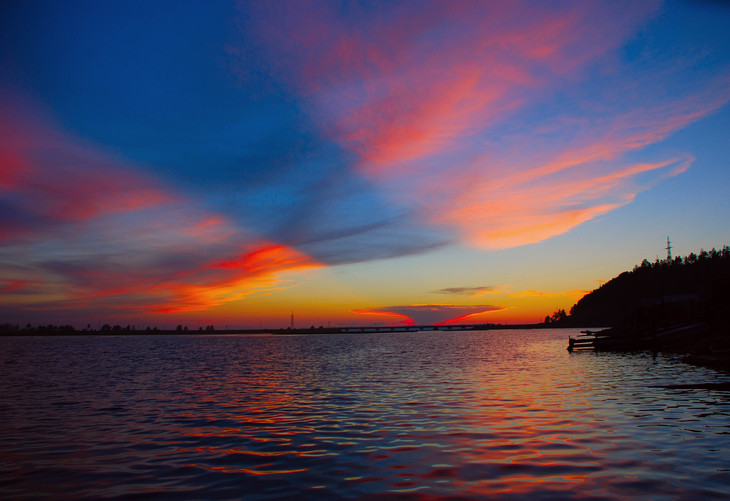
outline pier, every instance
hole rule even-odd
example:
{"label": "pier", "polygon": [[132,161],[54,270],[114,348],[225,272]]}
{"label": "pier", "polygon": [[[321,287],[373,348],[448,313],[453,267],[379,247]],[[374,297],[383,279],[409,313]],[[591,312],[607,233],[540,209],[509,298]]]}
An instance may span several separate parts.
{"label": "pier", "polygon": [[575,351],[615,352],[648,351],[655,352],[663,351],[690,355],[709,360],[715,360],[727,365],[730,355],[730,343],[726,339],[727,327],[724,323],[711,325],[703,320],[669,323],[662,325],[641,325],[625,326],[594,331],[586,330],[576,337],[569,337],[567,350],[571,353]]}
{"label": "pier", "polygon": [[608,330],[594,331],[586,330],[581,332],[581,334],[575,338],[569,336],[569,344],[567,349],[569,352],[578,351],[584,351],[591,350],[596,351],[597,347],[596,343],[598,339],[604,339],[609,337]]}

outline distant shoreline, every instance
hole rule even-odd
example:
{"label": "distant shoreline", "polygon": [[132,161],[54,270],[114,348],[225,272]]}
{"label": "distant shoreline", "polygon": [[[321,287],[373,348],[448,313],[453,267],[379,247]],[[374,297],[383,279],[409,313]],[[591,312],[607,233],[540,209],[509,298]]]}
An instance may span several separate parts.
{"label": "distant shoreline", "polygon": [[361,326],[325,327],[262,329],[215,329],[201,330],[157,329],[132,330],[124,328],[107,330],[78,330],[66,328],[50,329],[44,326],[29,328],[0,330],[0,336],[46,336],[50,337],[65,336],[94,336],[103,337],[126,336],[169,335],[203,336],[210,335],[264,334],[275,335],[333,334],[407,333],[412,332],[454,332],[496,330],[519,330],[568,328],[568,326],[553,324],[535,323],[537,324],[480,324],[446,325],[383,326]]}

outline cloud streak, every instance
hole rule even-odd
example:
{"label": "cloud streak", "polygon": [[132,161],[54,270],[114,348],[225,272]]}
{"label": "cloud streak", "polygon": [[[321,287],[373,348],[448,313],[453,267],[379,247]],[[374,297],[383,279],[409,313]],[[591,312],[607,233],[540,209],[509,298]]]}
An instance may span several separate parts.
{"label": "cloud streak", "polygon": [[495,287],[489,286],[477,286],[475,287],[454,287],[441,289],[433,291],[433,293],[438,294],[460,295],[464,295],[472,297],[481,297],[487,294],[494,294],[498,293]]}
{"label": "cloud streak", "polygon": [[518,292],[515,293],[507,294],[506,297],[519,298],[533,298],[537,297],[546,298],[550,298],[564,296],[574,296],[581,297],[591,291],[585,290],[571,290],[560,292],[546,292],[535,290],[526,290]]}
{"label": "cloud streak", "polygon": [[110,213],[118,213],[154,207],[172,201],[171,194],[166,192],[151,178],[136,169],[121,166],[115,159],[77,141],[71,140],[45,122],[35,110],[26,105],[23,98],[9,93],[0,102],[0,203],[4,209],[2,219],[4,231],[0,232],[0,239],[4,240],[22,236],[32,237],[36,231],[44,231],[58,224],[86,221]]}
{"label": "cloud streak", "polygon": [[6,209],[1,217],[11,223],[3,226],[0,254],[0,310],[10,315],[32,310],[39,319],[44,311],[93,310],[98,315],[138,315],[144,313],[175,313],[206,310],[256,294],[266,294],[291,286],[281,276],[322,265],[302,252],[285,245],[268,241],[240,228],[223,215],[209,212],[153,177],[58,130],[36,110],[23,107],[23,99],[0,106],[0,152],[0,206]]}
{"label": "cloud streak", "polygon": [[692,163],[692,155],[682,154],[661,158],[640,158],[642,150],[728,103],[727,76],[697,75],[691,66],[674,68],[624,62],[616,54],[642,24],[658,12],[659,3],[598,2],[560,5],[524,1],[507,5],[465,1],[456,6],[439,3],[419,3],[417,10],[400,3],[374,8],[303,3],[279,16],[260,6],[246,11],[246,28],[257,37],[258,49],[249,52],[269,60],[270,75],[290,92],[300,96],[314,121],[328,137],[357,158],[353,166],[376,185],[387,199],[418,214],[420,220],[461,241],[485,248],[505,248],[545,240],[621,207],[663,179],[684,173]]}

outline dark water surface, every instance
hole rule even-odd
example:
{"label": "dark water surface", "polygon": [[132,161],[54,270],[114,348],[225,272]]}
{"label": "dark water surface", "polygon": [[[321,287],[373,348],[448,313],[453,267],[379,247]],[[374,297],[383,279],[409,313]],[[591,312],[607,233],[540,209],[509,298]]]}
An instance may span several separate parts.
{"label": "dark water surface", "polygon": [[565,352],[569,330],[510,331],[291,336],[234,336],[24,337],[0,339],[0,499],[96,499],[101,498],[144,499],[413,498],[584,499],[730,499],[730,391],[662,387],[667,385],[728,382],[728,375],[681,363],[676,357]]}

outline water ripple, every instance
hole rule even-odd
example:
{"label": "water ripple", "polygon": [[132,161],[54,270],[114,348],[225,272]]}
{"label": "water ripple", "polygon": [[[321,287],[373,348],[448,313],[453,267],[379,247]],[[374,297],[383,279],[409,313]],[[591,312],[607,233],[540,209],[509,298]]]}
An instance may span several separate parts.
{"label": "water ripple", "polygon": [[328,336],[153,336],[102,338],[0,338],[0,420],[0,495],[5,499],[241,499],[370,499],[465,499],[479,497],[506,499],[676,499],[730,499],[730,471],[725,460],[730,454],[730,392],[722,390],[729,376],[684,364],[672,356],[568,354],[564,351],[568,331],[445,332]]}

